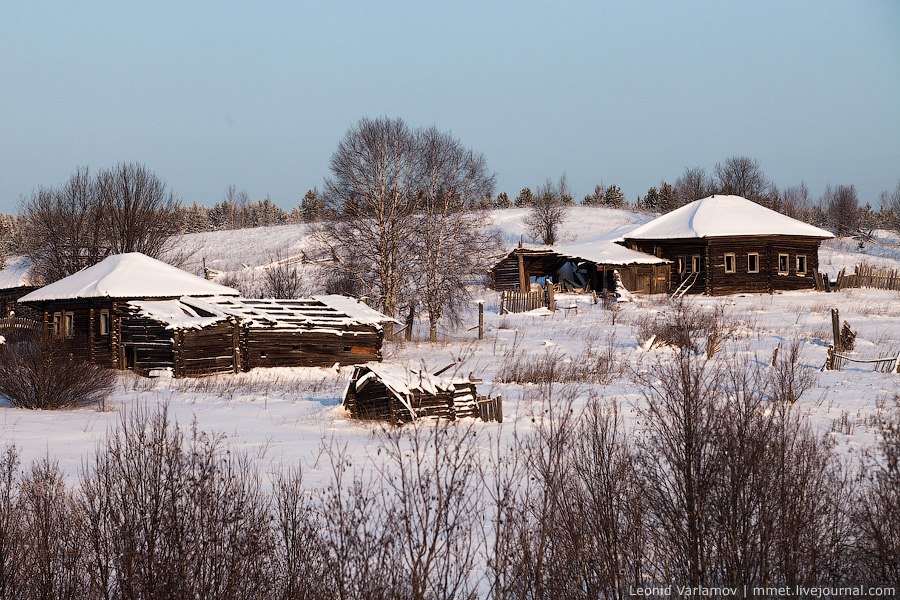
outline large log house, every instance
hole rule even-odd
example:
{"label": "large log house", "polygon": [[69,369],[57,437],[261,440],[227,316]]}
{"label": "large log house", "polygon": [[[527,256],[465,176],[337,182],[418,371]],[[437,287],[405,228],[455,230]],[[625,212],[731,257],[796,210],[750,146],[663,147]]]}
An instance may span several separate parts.
{"label": "large log house", "polygon": [[348,298],[321,297],[291,300],[253,299],[241,298],[236,290],[206,280],[139,253],[110,256],[95,265],[24,296],[18,301],[37,310],[45,330],[55,337],[70,343],[73,352],[95,363],[146,375],[165,368],[178,377],[242,371],[264,366],[327,366],[380,360],[383,335],[380,322],[387,318]]}
{"label": "large log house", "polygon": [[640,226],[623,236],[623,243],[632,249],[667,259],[673,262],[671,289],[684,283],[688,293],[704,293],[711,295],[742,293],[770,293],[780,290],[816,289],[818,273],[818,249],[821,241],[834,237],[830,232],[789,217],[741,197],[729,195],[715,195],[693,202]]}

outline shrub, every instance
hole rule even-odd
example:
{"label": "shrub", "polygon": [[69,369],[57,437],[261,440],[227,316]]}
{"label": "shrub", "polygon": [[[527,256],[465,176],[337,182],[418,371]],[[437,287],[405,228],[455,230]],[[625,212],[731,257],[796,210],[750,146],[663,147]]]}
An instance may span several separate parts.
{"label": "shrub", "polygon": [[47,335],[24,330],[16,330],[5,335],[6,343],[0,346],[0,393],[8,398],[15,407],[33,409],[56,409],[83,406],[95,403],[101,405],[112,390],[115,380],[115,372],[84,361],[71,354],[68,345]]}

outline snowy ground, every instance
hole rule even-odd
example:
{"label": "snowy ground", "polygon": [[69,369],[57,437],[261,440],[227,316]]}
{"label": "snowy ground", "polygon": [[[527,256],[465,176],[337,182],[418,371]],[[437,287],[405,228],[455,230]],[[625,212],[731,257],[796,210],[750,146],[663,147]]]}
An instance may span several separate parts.
{"label": "snowy ground", "polygon": [[[235,447],[248,453],[265,473],[300,462],[310,483],[327,479],[320,448],[333,440],[345,445],[358,457],[373,451],[377,425],[348,420],[339,402],[352,369],[259,369],[252,373],[195,380],[145,379],[123,374],[105,411],[89,408],[67,411],[29,411],[0,406],[0,442],[18,445],[25,462],[48,455],[55,457],[66,474],[76,477],[86,457],[130,409],[167,403],[171,414],[187,428],[195,421],[200,429],[225,433]],[[627,426],[634,426],[633,404],[641,400],[625,366],[645,368],[672,350],[664,348],[643,349],[640,325],[669,306],[663,297],[643,297],[609,311],[584,296],[558,296],[559,306],[577,305],[579,310],[543,314],[497,315],[498,294],[487,290],[475,290],[474,297],[486,301],[486,336],[481,342],[467,328],[477,322],[475,302],[466,326],[441,331],[442,340],[435,344],[420,341],[385,345],[385,359],[414,367],[439,368],[457,360],[457,373],[483,378],[479,393],[504,396],[504,424],[477,424],[478,432],[506,437],[531,429],[533,415],[542,409],[533,384],[499,383],[500,372],[517,357],[558,356],[561,362],[580,359],[592,347],[598,353],[612,343],[621,371],[609,384],[570,384],[578,407],[596,397],[619,399]],[[841,452],[871,445],[874,439],[873,422],[880,405],[897,394],[900,375],[876,373],[864,366],[820,374],[831,335],[830,309],[835,306],[858,334],[855,346],[860,357],[895,354],[900,350],[900,293],[857,289],[833,294],[805,292],[694,299],[696,305],[708,310],[720,305],[739,327],[726,348],[766,364],[777,344],[797,338],[803,341],[803,368],[815,374],[818,383],[799,403],[815,428],[832,437]],[[222,270],[238,270],[266,263],[268,255],[284,247],[299,253],[304,243],[302,225],[185,236],[182,245],[193,248],[193,261],[205,256],[209,265]],[[884,238],[860,251],[855,241],[830,241],[824,245],[820,259],[830,272],[864,261],[900,268],[897,240]],[[582,208],[572,212],[569,242],[646,218],[623,211]],[[498,211],[498,225],[512,246],[522,234],[521,210]],[[424,323],[416,335],[427,336]]]}

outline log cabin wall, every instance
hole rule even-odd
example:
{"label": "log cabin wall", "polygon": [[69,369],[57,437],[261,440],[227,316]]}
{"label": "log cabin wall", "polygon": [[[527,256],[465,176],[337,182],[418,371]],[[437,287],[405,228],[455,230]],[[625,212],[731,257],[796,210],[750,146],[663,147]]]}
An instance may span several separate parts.
{"label": "log cabin wall", "polygon": [[356,388],[356,382],[367,370],[356,368],[354,372],[343,404],[350,412],[353,418],[368,420],[381,420],[397,423],[400,419],[397,408],[399,404],[384,384],[380,381],[374,381],[368,382],[361,391]]}
{"label": "log cabin wall", "polygon": [[250,326],[245,329],[242,351],[245,369],[261,367],[308,366],[331,366],[335,364],[347,365],[381,360],[381,350],[384,332],[378,327],[358,324],[345,326],[346,331],[337,331],[328,329],[286,330],[261,326]]}
{"label": "log cabin wall", "polygon": [[172,369],[178,375],[175,357],[175,332],[167,329],[165,324],[143,314],[138,309],[123,303],[120,314],[120,336],[119,356],[123,363],[120,367],[145,376],[152,370],[161,369]]}
{"label": "log cabin wall", "polygon": [[[639,251],[672,261],[672,265],[665,267],[668,269],[667,282],[669,290],[673,290],[686,278],[694,272],[695,263],[699,260],[699,273],[697,281],[691,286],[690,293],[702,293],[706,291],[707,255],[707,246],[704,240],[688,239],[686,240],[630,240],[627,245],[633,250]],[[661,293],[661,284],[657,282],[654,287]]]}
{"label": "log cabin wall", "polygon": [[24,287],[8,288],[0,290],[0,318],[5,318],[11,316],[13,312],[17,316],[37,320],[41,320],[41,312],[25,305],[17,303],[18,299],[38,288],[25,286]]}
{"label": "log cabin wall", "polygon": [[225,321],[200,329],[178,330],[175,339],[175,347],[176,377],[192,377],[235,372],[234,331],[233,322]]}
{"label": "log cabin wall", "polygon": [[[819,240],[799,237],[770,236],[759,237],[710,238],[709,245],[710,266],[708,287],[710,295],[721,295],[739,293],[769,293],[782,290],[804,290],[815,289],[815,276],[818,270],[818,254]],[[749,270],[748,254],[758,254],[758,272],[754,273]],[[733,256],[733,272],[726,272],[726,256]],[[798,271],[798,256],[803,257],[805,272]],[[780,256],[787,257],[786,269],[779,268]]]}

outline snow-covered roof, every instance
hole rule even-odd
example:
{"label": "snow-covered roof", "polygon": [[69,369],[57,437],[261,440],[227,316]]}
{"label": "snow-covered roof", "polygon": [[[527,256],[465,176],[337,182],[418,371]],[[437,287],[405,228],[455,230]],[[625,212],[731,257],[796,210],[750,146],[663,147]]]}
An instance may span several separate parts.
{"label": "snow-covered roof", "polygon": [[350,328],[364,329],[358,326],[373,326],[380,327],[379,321],[361,320],[334,307],[312,298],[286,299],[258,299],[215,296],[206,298],[185,297],[180,300],[204,311],[211,312],[216,311],[239,319],[248,326],[265,328],[270,330],[303,331],[314,329],[320,331],[327,330],[340,335],[360,333]]}
{"label": "snow-covered roof", "polygon": [[22,298],[20,302],[44,301],[83,298],[117,298],[126,299],[149,298],[173,298],[187,295],[196,296],[238,296],[238,291],[204,279],[148,256],[136,252],[110,256],[98,263],[70,276],[32,292]]}
{"label": "snow-covered roof", "polygon": [[166,329],[200,329],[228,319],[228,315],[218,311],[204,311],[203,315],[193,306],[181,300],[153,300],[149,301],[132,301],[128,303],[145,315],[167,325]]}
{"label": "snow-covered roof", "polygon": [[832,233],[779,213],[739,196],[729,195],[714,195],[690,203],[634,229],[622,237],[631,240],[688,239],[731,236],[760,236],[775,235],[811,237],[824,239],[834,237]]}
{"label": "snow-covered roof", "polygon": [[578,243],[554,246],[554,251],[572,258],[580,258],[600,265],[623,266],[641,264],[659,265],[666,264],[671,261],[648,254],[632,250],[621,245],[610,241],[593,242],[589,241],[583,241]]}
{"label": "snow-covered roof", "polygon": [[30,286],[34,285],[31,280],[31,271],[32,263],[27,257],[21,256],[10,258],[4,268],[0,270],[0,289],[9,289]]}
{"label": "snow-covered roof", "polygon": [[381,324],[386,322],[397,321],[382,313],[351,297],[334,294],[329,295],[314,295],[312,298],[345,314],[362,323],[373,324]]}
{"label": "snow-covered roof", "polygon": [[371,381],[378,379],[395,395],[407,398],[414,392],[429,394],[436,394],[440,392],[453,392],[457,385],[468,384],[469,380],[461,379],[456,380],[435,375],[422,370],[413,370],[401,365],[389,363],[368,363],[362,368],[369,371],[356,380],[357,391],[363,388]]}

